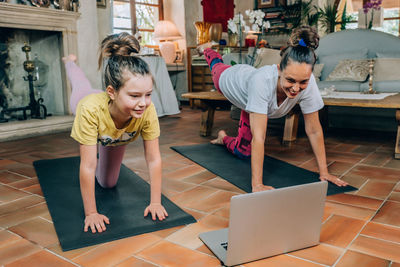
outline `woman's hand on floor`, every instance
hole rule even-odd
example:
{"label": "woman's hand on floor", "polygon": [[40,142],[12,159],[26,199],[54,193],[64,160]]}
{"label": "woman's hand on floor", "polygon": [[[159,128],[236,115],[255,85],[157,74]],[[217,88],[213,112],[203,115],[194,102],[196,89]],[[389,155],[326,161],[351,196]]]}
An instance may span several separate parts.
{"label": "woman's hand on floor", "polygon": [[255,186],[252,186],[252,192],[257,192],[269,190],[273,189],[275,188],[271,186],[267,186],[262,184],[259,184]]}
{"label": "woman's hand on floor", "polygon": [[338,186],[342,187],[343,186],[347,186],[348,184],[348,183],[335,176],[328,173],[329,174],[326,174],[320,175],[320,180],[323,181],[329,181],[337,185]]}
{"label": "woman's hand on floor", "polygon": [[146,217],[150,212],[153,220],[156,220],[157,218],[161,221],[165,219],[168,215],[167,211],[165,209],[161,204],[157,203],[152,203],[148,206],[147,206],[144,212],[144,217]]}
{"label": "woman's hand on floor", "polygon": [[100,233],[106,230],[105,222],[106,224],[110,224],[109,219],[109,218],[104,215],[97,213],[93,213],[88,215],[87,215],[84,222],[85,224],[84,228],[84,232],[87,232],[89,227],[91,228],[92,233],[96,233],[96,230]]}

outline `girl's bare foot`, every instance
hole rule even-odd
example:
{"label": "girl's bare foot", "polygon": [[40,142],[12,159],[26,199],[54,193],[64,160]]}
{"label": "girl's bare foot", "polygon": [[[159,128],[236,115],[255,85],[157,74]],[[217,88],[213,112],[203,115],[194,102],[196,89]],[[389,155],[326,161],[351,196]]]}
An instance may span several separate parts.
{"label": "girl's bare foot", "polygon": [[224,130],[220,130],[218,133],[218,135],[217,139],[211,140],[210,143],[215,144],[223,145],[223,140],[225,136],[227,136],[226,132]]}
{"label": "girl's bare foot", "polygon": [[77,58],[74,54],[70,54],[67,56],[62,58],[63,62],[66,63],[70,61],[75,62]]}

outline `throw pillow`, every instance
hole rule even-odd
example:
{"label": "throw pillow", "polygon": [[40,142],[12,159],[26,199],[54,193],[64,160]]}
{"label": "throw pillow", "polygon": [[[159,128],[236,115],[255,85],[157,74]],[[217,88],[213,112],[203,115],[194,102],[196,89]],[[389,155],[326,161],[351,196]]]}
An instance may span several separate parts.
{"label": "throw pillow", "polygon": [[376,60],[375,58],[374,68],[374,72],[373,81],[379,82],[380,81],[389,81],[400,80],[400,76],[399,72],[400,66],[400,58],[377,58]]}
{"label": "throw pillow", "polygon": [[322,70],[324,66],[324,64],[316,64],[314,65],[313,74],[314,76],[316,81],[320,81],[320,77],[322,72]]}
{"label": "throw pillow", "polygon": [[333,54],[325,55],[318,55],[318,62],[316,63],[321,63],[325,64],[320,78],[322,81],[326,80],[326,79],[330,73],[334,70],[335,66],[339,63],[340,60],[347,59],[365,59],[367,58],[368,50],[367,48],[361,48],[363,49],[356,50],[353,52],[341,53],[337,51]]}
{"label": "throw pillow", "polygon": [[369,72],[369,65],[368,60],[364,59],[352,60],[346,59],[340,61],[333,71],[328,75],[327,81],[355,81],[362,82],[366,80],[368,76]]}

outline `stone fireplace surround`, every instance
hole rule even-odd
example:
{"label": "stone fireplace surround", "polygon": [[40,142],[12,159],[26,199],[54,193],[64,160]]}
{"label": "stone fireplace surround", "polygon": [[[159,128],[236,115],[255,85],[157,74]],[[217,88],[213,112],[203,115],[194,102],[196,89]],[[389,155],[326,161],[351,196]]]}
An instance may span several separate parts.
{"label": "stone fireplace surround", "polygon": [[[77,20],[81,14],[75,12],[67,11],[21,5],[4,3],[0,2],[0,27],[23,29],[53,31],[60,32],[62,36],[61,45],[62,43],[61,52],[63,55],[74,54],[78,54],[77,45]],[[4,123],[0,124],[0,142],[19,139],[32,136],[58,132],[69,130],[72,126],[73,116],[69,115],[63,116],[53,116],[43,120],[37,119],[29,119],[25,121],[19,121]],[[65,110],[69,110],[69,99],[71,91],[63,70],[62,76],[64,92],[64,102]]]}

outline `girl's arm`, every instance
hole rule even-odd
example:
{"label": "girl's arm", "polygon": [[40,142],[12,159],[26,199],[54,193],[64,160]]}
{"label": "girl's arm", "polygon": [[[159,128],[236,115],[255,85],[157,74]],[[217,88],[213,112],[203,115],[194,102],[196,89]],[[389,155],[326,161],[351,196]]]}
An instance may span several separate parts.
{"label": "girl's arm", "polygon": [[255,192],[273,189],[273,187],[263,185],[263,172],[264,150],[264,146],[266,134],[268,118],[265,114],[254,113],[250,113],[249,120],[250,118],[250,128],[252,133],[251,150],[251,159],[252,181],[252,191]]}
{"label": "girl's arm", "polygon": [[144,216],[147,216],[149,212],[152,214],[152,219],[156,220],[157,216],[161,220],[165,219],[168,214],[164,208],[161,203],[161,196],[162,174],[162,164],[159,147],[159,141],[157,137],[156,139],[152,140],[144,140],[143,143],[144,143],[145,157],[148,168],[150,178],[151,186],[151,196],[150,205],[146,208],[144,212]]}
{"label": "girl's arm", "polygon": [[96,231],[101,232],[106,230],[105,223],[109,224],[109,220],[105,215],[98,214],[96,206],[95,193],[95,174],[97,162],[97,149],[96,145],[84,145],[80,144],[80,154],[81,158],[80,167],[80,186],[82,198],[84,206],[85,218],[85,222],[84,231],[86,232],[89,226],[94,234]]}
{"label": "girl's arm", "polygon": [[308,114],[304,114],[305,130],[310,142],[317,161],[318,166],[320,175],[320,180],[326,180],[334,183],[339,186],[346,186],[348,183],[344,181],[333,175],[329,174],[327,166],[325,149],[324,142],[324,138],[322,128],[319,119],[318,111]]}

